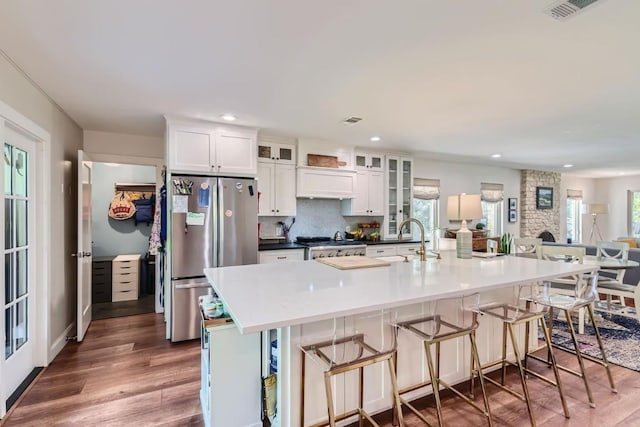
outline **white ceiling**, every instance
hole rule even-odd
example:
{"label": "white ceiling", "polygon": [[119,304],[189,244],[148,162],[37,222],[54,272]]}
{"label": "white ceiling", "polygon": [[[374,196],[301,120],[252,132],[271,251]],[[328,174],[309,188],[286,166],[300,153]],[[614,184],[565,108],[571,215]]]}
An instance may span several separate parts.
{"label": "white ceiling", "polygon": [[[274,134],[331,140],[354,145],[426,153],[429,157],[568,172],[562,164],[575,164],[570,173],[593,177],[640,174],[640,0],[604,0],[566,22],[559,22],[542,13],[549,0],[320,0],[107,0],[1,0],[0,5],[0,48],[84,129],[157,136],[163,135],[163,114],[218,120],[227,111],[238,116],[237,124],[260,127]],[[358,125],[343,125],[340,120],[352,115],[364,118]],[[368,141],[373,134],[384,138],[380,143]],[[489,159],[492,153],[502,153],[502,159]]]}

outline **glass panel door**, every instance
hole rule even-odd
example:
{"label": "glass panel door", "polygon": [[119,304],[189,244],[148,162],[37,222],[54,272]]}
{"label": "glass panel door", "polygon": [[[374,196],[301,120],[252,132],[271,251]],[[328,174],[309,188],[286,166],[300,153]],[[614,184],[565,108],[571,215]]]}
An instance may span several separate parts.
{"label": "glass panel door", "polygon": [[29,158],[26,152],[12,145],[4,144],[5,170],[4,176],[5,182],[5,248],[4,252],[5,266],[5,296],[4,301],[5,323],[5,360],[9,360],[29,339],[28,324],[29,281],[28,272],[29,237],[28,232],[28,208],[29,200],[27,174]]}
{"label": "glass panel door", "polygon": [[398,159],[394,158],[388,158],[387,172],[388,186],[388,206],[387,235],[390,236],[397,235],[398,231],[397,227],[398,221],[403,219],[398,217],[398,194],[399,196],[398,187]]}

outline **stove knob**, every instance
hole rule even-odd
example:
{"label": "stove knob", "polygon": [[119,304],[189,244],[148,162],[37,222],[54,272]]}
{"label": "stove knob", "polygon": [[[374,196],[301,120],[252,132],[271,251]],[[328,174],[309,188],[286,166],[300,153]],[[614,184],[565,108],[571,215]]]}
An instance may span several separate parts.
{"label": "stove knob", "polygon": [[334,257],[335,255],[335,254],[331,252],[326,256],[330,257]]}
{"label": "stove knob", "polygon": [[323,252],[322,254],[321,252],[318,256],[318,258],[323,258],[324,256]]}

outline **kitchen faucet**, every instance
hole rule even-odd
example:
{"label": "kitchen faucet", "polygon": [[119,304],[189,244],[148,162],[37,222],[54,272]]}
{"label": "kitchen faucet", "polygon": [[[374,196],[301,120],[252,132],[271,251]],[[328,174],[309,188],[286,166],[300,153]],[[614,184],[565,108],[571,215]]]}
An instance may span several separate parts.
{"label": "kitchen faucet", "polygon": [[415,222],[419,226],[421,237],[420,242],[421,240],[421,247],[416,253],[420,255],[420,261],[426,261],[426,255],[425,234],[425,230],[423,224],[417,219],[412,217],[408,217],[400,223],[399,228],[398,240],[402,240],[402,230],[404,226],[411,222]]}

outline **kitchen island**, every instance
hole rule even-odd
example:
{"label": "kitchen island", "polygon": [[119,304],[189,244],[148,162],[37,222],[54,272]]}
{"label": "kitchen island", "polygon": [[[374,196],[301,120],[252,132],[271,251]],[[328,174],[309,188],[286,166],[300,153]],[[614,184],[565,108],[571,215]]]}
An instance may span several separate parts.
{"label": "kitchen island", "polygon": [[[424,311],[423,305],[440,298],[459,297],[478,293],[486,300],[512,291],[515,286],[575,274],[593,271],[595,267],[506,256],[484,259],[457,259],[454,252],[444,251],[441,260],[399,262],[383,267],[349,270],[341,270],[313,261],[301,261],[279,264],[255,265],[206,269],[205,273],[214,290],[223,301],[240,335],[250,336],[263,332],[263,375],[268,375],[271,342],[276,339],[277,379],[277,416],[272,421],[276,425],[299,426],[300,353],[296,345],[310,337],[330,336],[335,327],[337,318],[345,328],[353,316],[385,309],[413,310],[417,315]],[[400,335],[398,343],[399,361],[398,381],[401,387],[426,377],[420,343]],[[390,408],[391,402],[388,380],[382,367],[372,366],[365,371],[365,407],[373,413]],[[469,348],[461,339],[443,347],[442,378],[451,383],[459,382],[468,376]],[[306,376],[306,424],[317,421],[326,416],[321,368],[311,365]],[[491,319],[483,318],[478,333],[481,357],[486,360],[499,355],[501,332],[501,326]],[[353,407],[357,377],[347,375],[336,380],[336,410]],[[368,333],[379,334],[384,329],[378,324],[371,324]]]}

